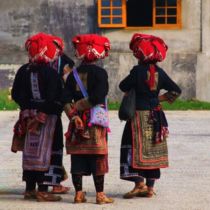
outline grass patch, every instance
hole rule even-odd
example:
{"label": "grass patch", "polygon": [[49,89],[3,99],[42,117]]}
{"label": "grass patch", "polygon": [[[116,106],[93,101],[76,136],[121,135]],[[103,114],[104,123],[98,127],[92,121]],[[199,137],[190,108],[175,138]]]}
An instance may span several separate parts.
{"label": "grass patch", "polygon": [[[210,110],[210,102],[204,102],[196,100],[181,100],[177,99],[173,104],[169,104],[166,102],[161,103],[164,110]],[[120,105],[121,104],[117,102],[109,103],[109,109],[112,110],[118,110]]]}
{"label": "grass patch", "polygon": [[[196,100],[181,100],[177,99],[173,104],[168,104],[167,102],[163,102],[162,105],[164,110],[210,110],[210,102],[204,102]],[[8,96],[10,95],[9,90],[0,90],[0,110],[16,110],[20,107],[12,100],[10,100]],[[120,103],[118,102],[110,102],[109,105],[109,110],[118,110],[120,105]]]}
{"label": "grass patch", "polygon": [[173,104],[169,104],[166,102],[164,102],[162,103],[163,109],[168,110],[210,110],[210,104],[209,102],[205,102],[196,100],[178,100],[180,99],[176,100]]}
{"label": "grass patch", "polygon": [[10,96],[9,90],[0,90],[0,110],[17,110],[19,106],[12,100],[9,99],[9,94]]}

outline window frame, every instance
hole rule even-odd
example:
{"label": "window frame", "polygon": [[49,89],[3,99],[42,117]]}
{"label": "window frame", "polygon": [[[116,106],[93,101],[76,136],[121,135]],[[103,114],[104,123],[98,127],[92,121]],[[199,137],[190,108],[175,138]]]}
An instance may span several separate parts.
{"label": "window frame", "polygon": [[[156,0],[153,0],[153,27],[151,28],[160,29],[177,29],[181,28],[181,0],[177,0],[177,5],[175,6],[169,6],[165,5],[166,10],[171,8],[175,8],[177,9],[176,14],[177,15],[159,15],[157,16],[156,13],[156,9],[159,7],[156,7]],[[177,23],[175,24],[156,24],[156,17],[167,17],[165,18],[170,17],[176,17],[177,19]]]}
{"label": "window frame", "polygon": [[[162,7],[166,10],[169,8],[177,8],[176,15],[169,15],[169,16],[178,18],[177,19],[177,23],[175,24],[156,24],[156,16],[157,18],[156,11],[156,0],[153,0],[153,9],[152,13],[153,17],[153,25],[151,26],[127,26],[127,23],[126,0],[121,0],[122,2],[122,6],[120,7],[113,7],[112,5],[112,1],[114,0],[110,0],[110,6],[104,7],[102,7],[102,0],[97,0],[98,16],[98,27],[101,28],[122,28],[128,30],[134,30],[139,29],[143,30],[152,29],[180,29],[182,28],[182,24],[181,20],[182,20],[181,16],[181,12],[182,4],[181,5],[182,0],[177,0],[177,5],[175,6],[168,6]],[[112,24],[114,23],[107,24],[103,24],[102,21],[102,17],[110,17],[111,21],[113,17],[121,17],[122,19],[122,24]],[[113,16],[112,13],[112,9],[119,9],[117,8],[122,8],[122,15],[117,16]],[[106,15],[102,15],[102,9],[110,9],[111,13],[112,14],[105,16]],[[167,18],[168,16],[167,14],[160,16]]]}
{"label": "window frame", "polygon": [[[125,28],[126,26],[126,16],[127,18],[126,9],[126,0],[121,0],[122,2],[122,6],[112,6],[112,1],[114,0],[110,0],[110,6],[104,7],[102,5],[102,0],[98,0],[98,24],[100,28]],[[117,18],[118,17],[122,18],[122,24],[112,24],[114,23],[107,24],[103,24],[102,21],[102,17],[110,17],[111,22],[112,20],[112,18],[115,17]],[[112,13],[113,9],[122,9],[122,14],[120,15],[113,15]],[[105,9],[110,9],[110,15],[102,15],[102,10]]]}

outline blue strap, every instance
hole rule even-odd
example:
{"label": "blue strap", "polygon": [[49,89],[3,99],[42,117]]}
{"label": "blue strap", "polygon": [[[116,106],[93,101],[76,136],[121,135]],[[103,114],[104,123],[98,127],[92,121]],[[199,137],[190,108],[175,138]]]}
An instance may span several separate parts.
{"label": "blue strap", "polygon": [[88,97],[88,94],[79,76],[76,68],[73,68],[73,74],[76,81],[79,86],[82,93],[84,97]]}
{"label": "blue strap", "polygon": [[58,74],[60,74],[60,70],[62,69],[60,69],[61,65],[61,56],[59,56],[58,61]]}
{"label": "blue strap", "polygon": [[105,98],[105,110],[108,111],[108,104],[107,95]]}
{"label": "blue strap", "polygon": [[[88,97],[88,94],[79,76],[76,68],[74,66],[73,70],[73,74],[76,81],[79,86],[82,93],[84,97]],[[105,97],[105,109],[108,110],[108,106],[107,97]]]}

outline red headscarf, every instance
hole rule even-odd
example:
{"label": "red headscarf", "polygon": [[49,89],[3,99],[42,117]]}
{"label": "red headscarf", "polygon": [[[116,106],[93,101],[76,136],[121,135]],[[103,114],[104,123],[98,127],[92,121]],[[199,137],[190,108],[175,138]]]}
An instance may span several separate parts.
{"label": "red headscarf", "polygon": [[52,41],[56,46],[59,50],[59,53],[62,54],[64,49],[64,44],[63,40],[59,37],[51,35],[47,35],[50,37],[51,37]]}
{"label": "red headscarf", "polygon": [[61,38],[48,34],[43,33],[39,33],[32,36],[26,41],[25,45],[26,49],[28,52],[29,58],[31,62],[40,63],[48,63],[53,61],[56,60],[59,55],[62,54],[64,47],[63,41]]}
{"label": "red headscarf", "polygon": [[75,36],[72,40],[72,42],[75,48],[76,52],[75,54],[78,59],[81,59],[85,61],[86,62],[92,62],[97,60],[98,59],[102,59],[108,56],[108,52],[110,49],[110,44],[109,40],[105,37],[95,34],[82,34]]}
{"label": "red headscarf", "polygon": [[133,52],[134,56],[138,59],[139,59],[140,63],[155,63],[159,61],[159,62],[164,60],[166,56],[166,52],[168,48],[167,46],[161,38],[155,36],[137,33],[133,35],[133,36],[130,43],[130,48]]}
{"label": "red headscarf", "polygon": [[156,89],[155,84],[155,75],[156,69],[154,63],[159,62],[164,60],[166,56],[166,52],[168,48],[167,46],[161,38],[150,35],[136,33],[133,36],[130,43],[130,48],[133,52],[134,56],[138,59],[140,63],[148,63],[150,64],[149,71],[149,76],[147,81],[146,82],[150,89],[152,91]]}

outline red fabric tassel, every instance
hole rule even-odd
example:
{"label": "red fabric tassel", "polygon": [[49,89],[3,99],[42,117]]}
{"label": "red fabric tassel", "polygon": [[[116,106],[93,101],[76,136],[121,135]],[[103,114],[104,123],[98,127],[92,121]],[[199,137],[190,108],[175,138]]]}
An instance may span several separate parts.
{"label": "red fabric tassel", "polygon": [[154,65],[151,64],[150,66],[149,73],[149,77],[147,81],[146,82],[149,87],[151,91],[154,90],[155,90],[155,74],[156,70]]}

